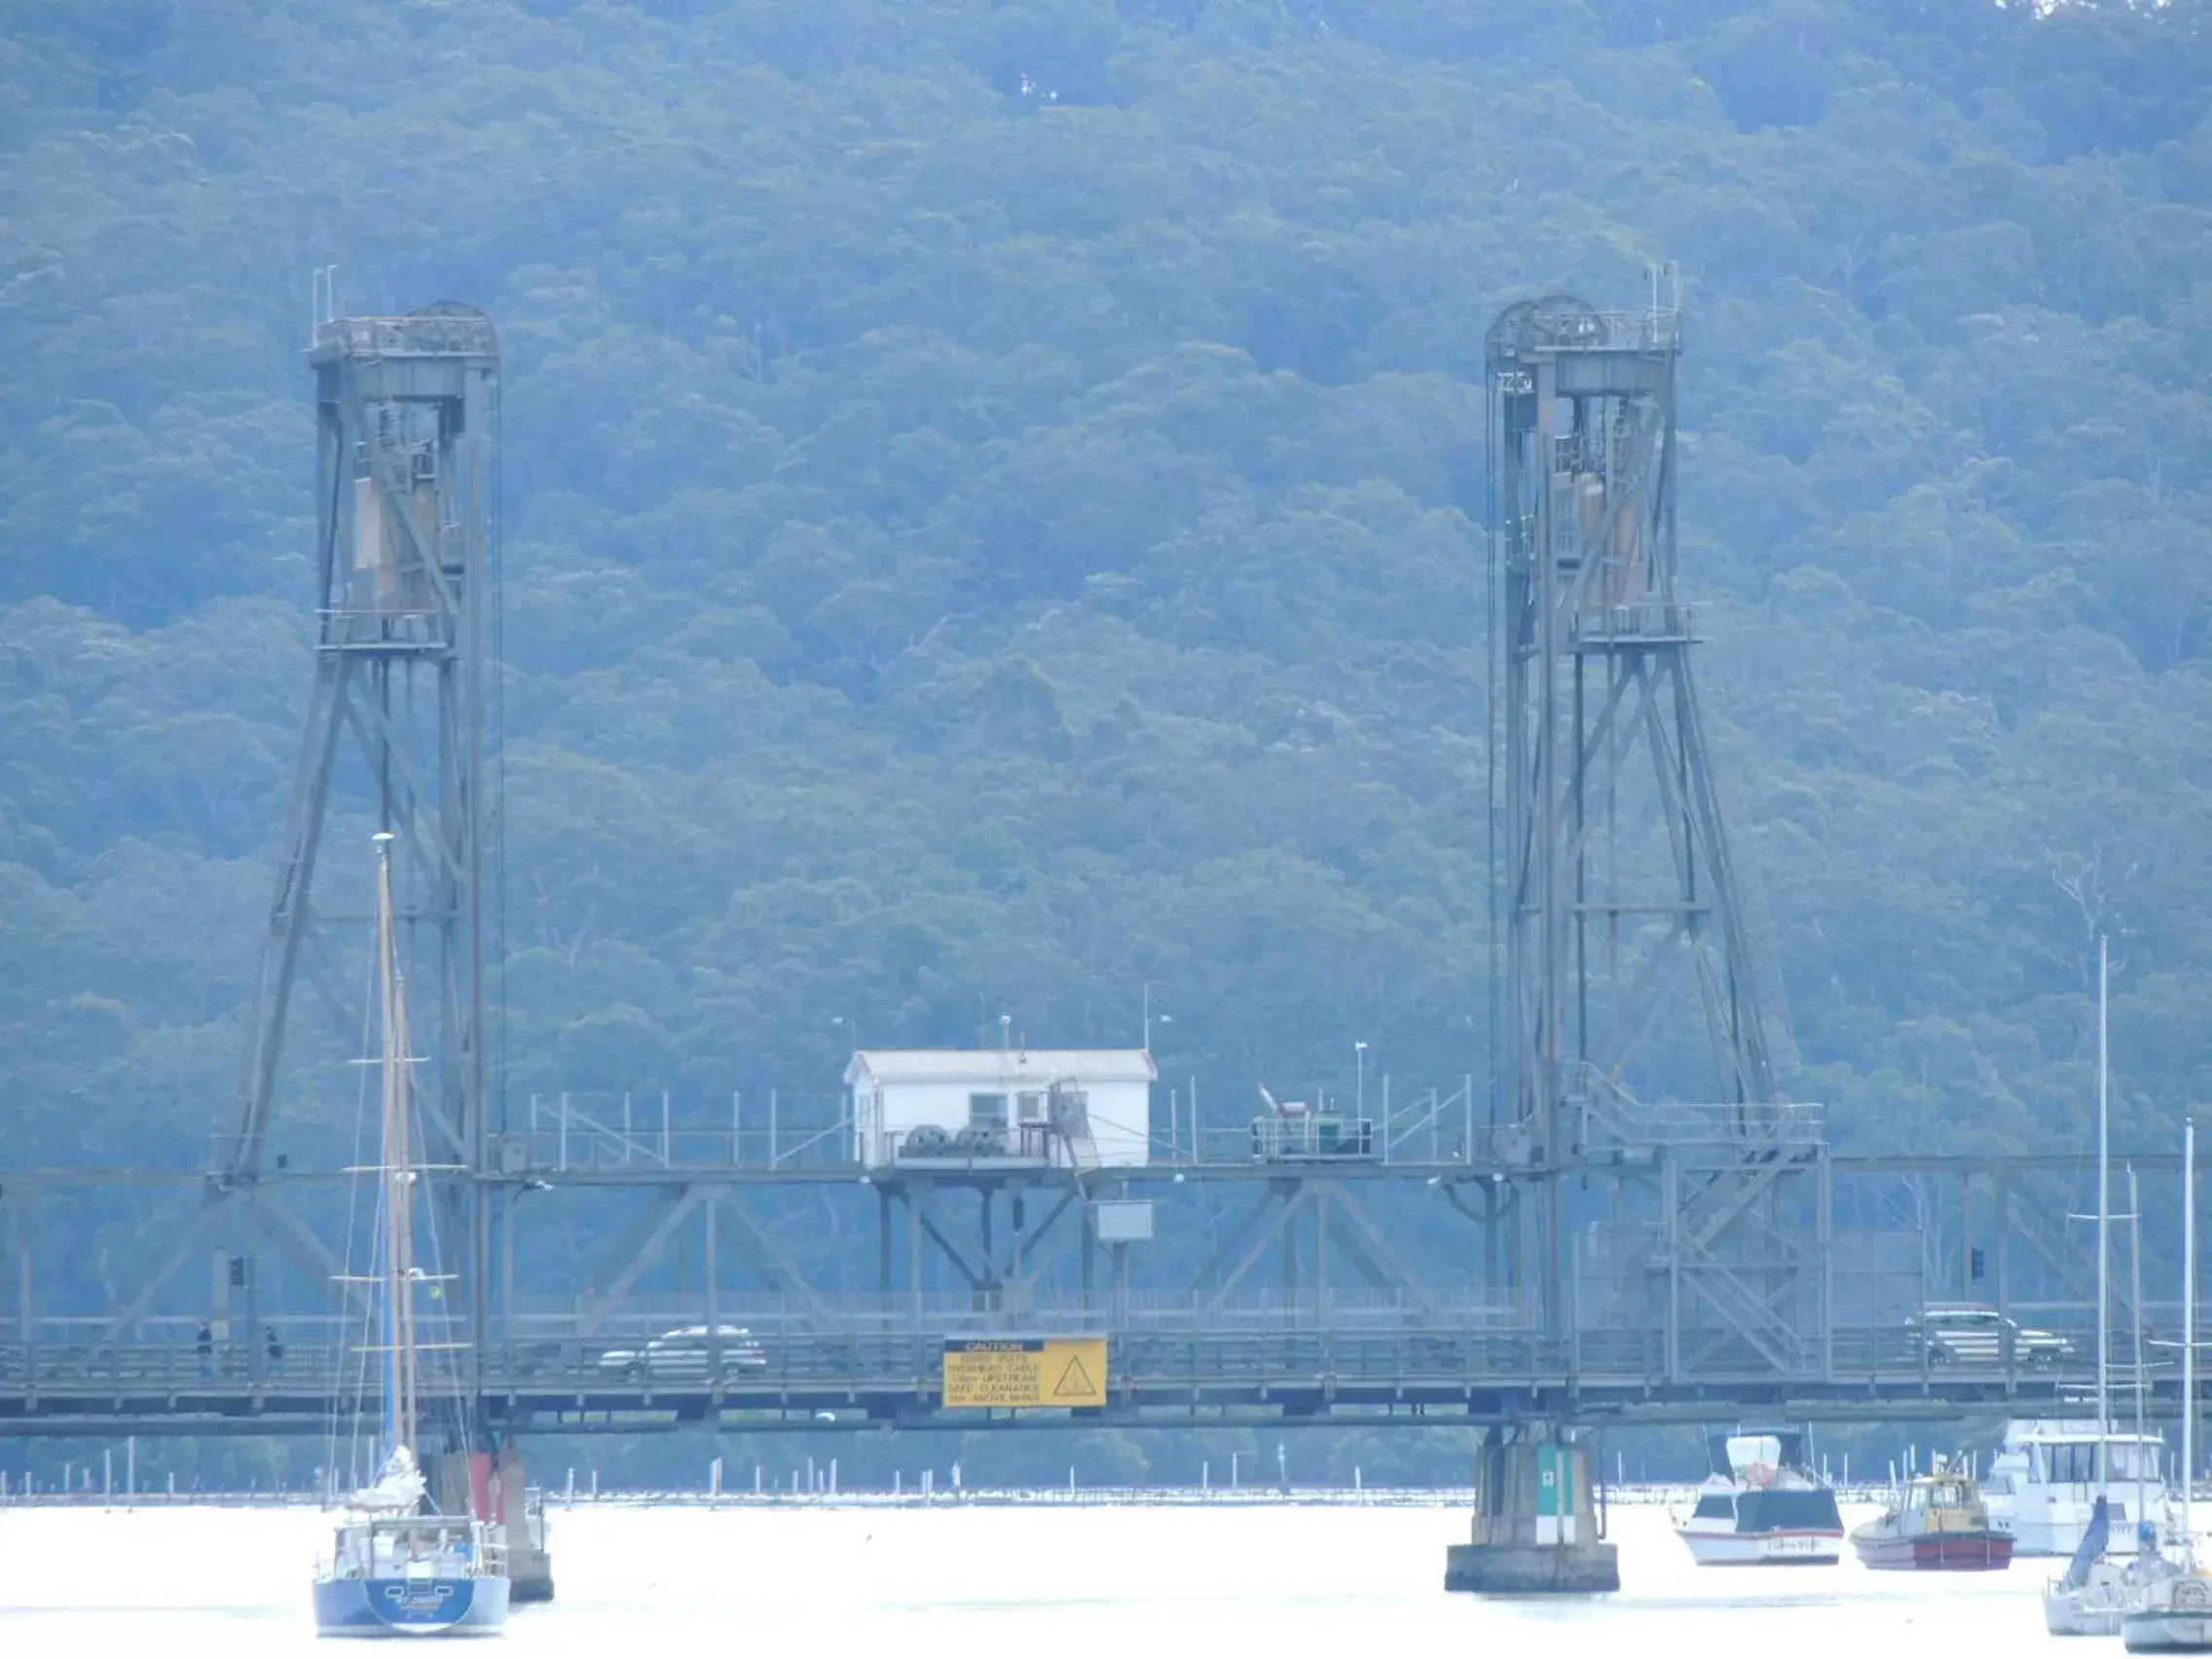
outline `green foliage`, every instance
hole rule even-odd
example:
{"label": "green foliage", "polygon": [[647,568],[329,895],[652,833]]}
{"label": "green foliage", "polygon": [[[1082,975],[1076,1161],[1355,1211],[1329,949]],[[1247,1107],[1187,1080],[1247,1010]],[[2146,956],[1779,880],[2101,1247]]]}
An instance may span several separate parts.
{"label": "green foliage", "polygon": [[[830,1089],[853,1020],[869,1043],[958,1043],[1004,1009],[1034,1041],[1131,1041],[1150,979],[1164,1068],[1235,1116],[1260,1080],[1347,1084],[1354,1039],[1402,1081],[1485,1071],[1482,329],[1505,299],[1555,286],[1633,302],[1648,258],[1680,261],[1691,304],[1683,465],[1687,581],[1714,604],[1708,691],[1747,862],[1761,873],[1805,1071],[1847,1141],[2010,1147],[2081,1133],[2093,934],[2116,935],[2122,1138],[2156,1144],[2211,1080],[2212,897],[2202,870],[2212,615],[2212,336],[2202,326],[2212,228],[2204,6],[1599,0],[1534,9],[1481,0],[734,1],[7,0],[0,15],[0,1059],[13,1157],[197,1156],[228,1094],[304,685],[312,440],[300,354],[307,270],[334,262],[351,310],[466,298],[498,319],[505,349],[507,989],[511,1089]],[[348,1034],[305,1022],[303,1135],[346,1122]]]}

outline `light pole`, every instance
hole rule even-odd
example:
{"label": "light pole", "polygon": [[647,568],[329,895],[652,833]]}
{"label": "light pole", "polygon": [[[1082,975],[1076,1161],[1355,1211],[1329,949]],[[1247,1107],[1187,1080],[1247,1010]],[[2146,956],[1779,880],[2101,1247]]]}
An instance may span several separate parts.
{"label": "light pole", "polygon": [[834,1027],[842,1027],[854,1051],[858,1052],[860,1049],[857,1027],[857,1022],[848,1016],[838,1015],[831,1017],[830,1023]]}
{"label": "light pole", "polygon": [[1364,1122],[1364,1056],[1369,1045],[1364,1041],[1355,1041],[1355,1117]]}

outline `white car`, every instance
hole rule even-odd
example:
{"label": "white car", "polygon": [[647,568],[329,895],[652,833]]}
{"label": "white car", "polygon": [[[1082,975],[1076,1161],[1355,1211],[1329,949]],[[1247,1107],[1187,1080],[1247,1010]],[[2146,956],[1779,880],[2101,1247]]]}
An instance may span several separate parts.
{"label": "white car", "polygon": [[2074,1346],[2061,1336],[2022,1326],[1989,1307],[1960,1306],[1930,1308],[1908,1322],[1917,1341],[1925,1343],[1928,1360],[1932,1365],[1996,1370],[2004,1365],[2008,1346],[2014,1364],[2025,1368],[2053,1369],[2073,1358]]}
{"label": "white car", "polygon": [[[708,1371],[711,1345],[707,1325],[678,1328],[650,1339],[642,1348],[609,1350],[599,1356],[600,1370],[626,1378],[705,1379]],[[746,1328],[725,1325],[719,1328],[722,1373],[766,1370],[768,1361],[762,1346]]]}

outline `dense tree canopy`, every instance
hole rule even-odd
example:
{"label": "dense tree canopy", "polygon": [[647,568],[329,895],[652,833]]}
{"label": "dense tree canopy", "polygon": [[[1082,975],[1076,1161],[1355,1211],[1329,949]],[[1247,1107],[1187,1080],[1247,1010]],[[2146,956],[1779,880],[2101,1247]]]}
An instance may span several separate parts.
{"label": "dense tree canopy", "polygon": [[[1260,1080],[1348,1084],[1355,1039],[1407,1088],[1486,1073],[1483,329],[1507,299],[1558,287],[1633,304],[1651,261],[1678,264],[1689,310],[1682,517],[1686,582],[1711,608],[1704,672],[1745,863],[1757,873],[1803,1064],[1791,1088],[1826,1102],[1844,1141],[1961,1149],[2078,1137],[2086,1109],[2093,937],[2115,937],[2123,1139],[2156,1144],[2211,1084],[2212,894],[2202,859],[2212,780],[2212,39],[2202,4],[2009,6],[1973,0],[0,0],[0,1066],[11,1157],[196,1159],[228,1100],[306,681],[313,448],[302,350],[310,269],[334,264],[350,310],[467,299],[498,318],[504,344],[508,1089],[830,1092],[846,1043],[958,1043],[1004,1009],[1035,1042],[1131,1041],[1149,980],[1164,1070],[1237,1113]],[[301,1112],[338,1114],[310,1067]]]}

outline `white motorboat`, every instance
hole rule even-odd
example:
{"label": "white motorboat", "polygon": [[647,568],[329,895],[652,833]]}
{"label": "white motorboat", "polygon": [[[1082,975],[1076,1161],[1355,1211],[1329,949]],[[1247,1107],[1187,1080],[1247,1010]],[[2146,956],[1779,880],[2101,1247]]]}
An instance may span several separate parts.
{"label": "white motorboat", "polygon": [[1802,1433],[1769,1430],[1712,1435],[1708,1440],[1712,1471],[1689,1514],[1677,1519],[1676,1530],[1699,1566],[1831,1566],[1840,1559],[1844,1530],[1834,1495],[1807,1467]]}
{"label": "white motorboat", "polygon": [[1982,1490],[1992,1517],[2012,1531],[2018,1556],[2070,1558],[2083,1541],[2098,1504],[2107,1509],[2113,1547],[2124,1547],[2143,1524],[2164,1531],[2169,1524],[2170,1497],[2163,1468],[2165,1445],[2155,1433],[2105,1430],[2090,1420],[2023,1420],[2009,1423]]}

